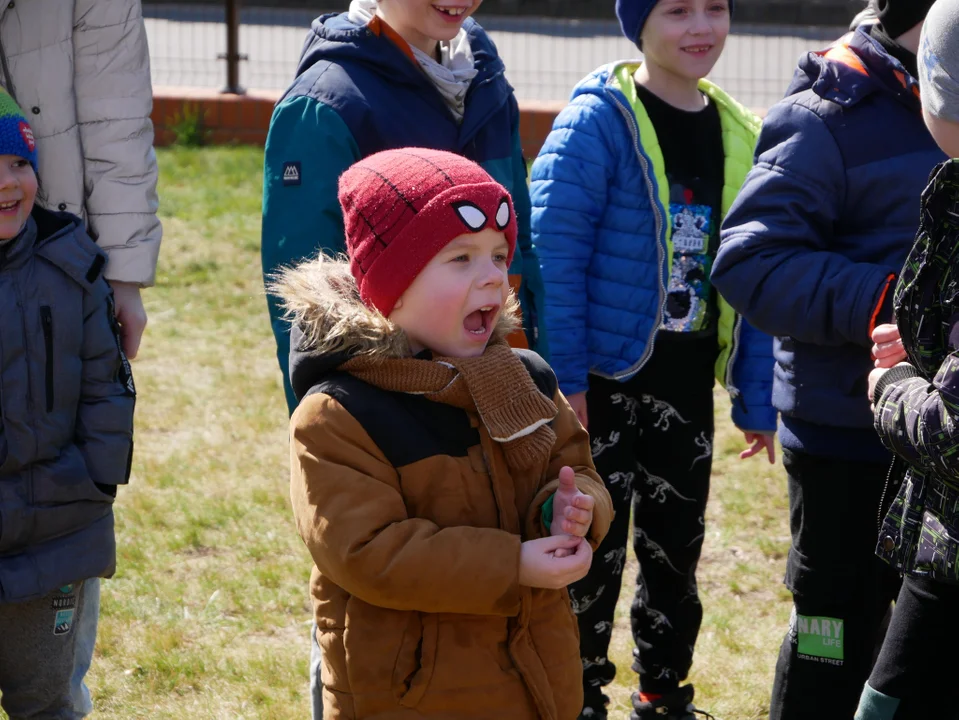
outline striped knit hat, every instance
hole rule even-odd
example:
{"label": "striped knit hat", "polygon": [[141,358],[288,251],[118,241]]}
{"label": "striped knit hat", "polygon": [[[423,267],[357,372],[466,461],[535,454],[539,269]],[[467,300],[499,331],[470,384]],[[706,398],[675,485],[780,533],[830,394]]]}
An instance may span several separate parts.
{"label": "striped knit hat", "polygon": [[35,172],[38,172],[38,166],[36,145],[33,133],[24,114],[14,99],[4,88],[0,87],[0,155],[12,155],[24,158],[29,161]]}

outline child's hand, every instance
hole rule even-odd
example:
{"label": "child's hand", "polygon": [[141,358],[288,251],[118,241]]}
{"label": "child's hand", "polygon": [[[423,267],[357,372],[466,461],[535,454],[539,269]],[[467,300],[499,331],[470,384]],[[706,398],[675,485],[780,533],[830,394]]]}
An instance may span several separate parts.
{"label": "child's hand", "polygon": [[559,472],[559,489],[554,493],[553,508],[553,516],[550,527],[550,535],[557,535],[566,534],[585,538],[592,522],[593,512],[595,501],[592,497],[582,492],[577,488],[573,469],[565,465]]}
{"label": "child's hand", "polygon": [[876,326],[872,334],[873,345],[872,352],[876,368],[883,368],[887,369],[907,359],[898,328],[895,324],[884,324]]}
{"label": "child's hand", "polygon": [[586,391],[567,396],[567,401],[570,405],[584,429],[588,429],[588,415],[587,410]]}
{"label": "child's hand", "polygon": [[[592,551],[587,541],[581,538],[567,535],[561,535],[522,542],[519,573],[519,583],[524,586],[551,589],[559,589],[583,578],[588,573],[592,558]],[[562,557],[557,556],[558,550],[567,554]]]}
{"label": "child's hand", "polygon": [[775,433],[744,432],[745,441],[750,447],[740,453],[740,459],[746,459],[760,453],[765,448],[769,464],[775,464]]}
{"label": "child's hand", "polygon": [[870,371],[868,378],[868,388],[867,392],[869,401],[874,404],[875,400],[874,396],[875,392],[875,388],[880,377],[888,371],[888,368],[882,367],[878,367]]}

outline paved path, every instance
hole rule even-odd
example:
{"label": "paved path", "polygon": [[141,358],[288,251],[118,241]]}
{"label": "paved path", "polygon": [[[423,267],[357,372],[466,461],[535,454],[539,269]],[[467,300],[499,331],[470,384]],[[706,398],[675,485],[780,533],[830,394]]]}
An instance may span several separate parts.
{"label": "paved path", "polygon": [[[612,22],[483,17],[481,13],[478,18],[489,30],[507,66],[507,76],[521,99],[565,101],[573,85],[588,72],[607,61],[638,55],[636,48],[619,35],[618,25]],[[146,5],[154,84],[220,88],[224,85],[225,63],[216,57],[225,51],[225,29],[222,6],[170,5]],[[737,28],[711,78],[749,107],[767,107],[782,95],[798,59],[806,50],[819,48],[842,32],[842,28]],[[241,66],[241,82],[245,87],[282,90],[291,80],[309,23],[318,12],[248,8],[242,10],[241,51],[250,57]]]}

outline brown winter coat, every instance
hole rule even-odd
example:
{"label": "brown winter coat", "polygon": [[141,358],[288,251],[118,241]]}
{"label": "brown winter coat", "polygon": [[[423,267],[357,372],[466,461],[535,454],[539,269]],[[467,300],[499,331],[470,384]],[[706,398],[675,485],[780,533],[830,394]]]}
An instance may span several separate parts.
{"label": "brown winter coat", "polygon": [[298,528],[316,563],[311,581],[322,660],[326,720],[442,718],[574,720],[582,708],[582,673],[577,626],[566,590],[531,589],[518,584],[520,542],[545,535],[540,507],[555,490],[560,467],[568,464],[576,470],[578,486],[596,499],[590,543],[596,549],[613,516],[610,498],[592,466],[588,437],[558,389],[552,372],[536,354],[516,350],[539,389],[555,402],[555,417],[549,425],[556,439],[539,461],[522,473],[508,466],[503,444],[492,439],[479,414],[411,392],[387,391],[342,370],[349,358],[380,359],[379,374],[412,364],[402,332],[360,304],[344,265],[320,259],[289,274],[280,289],[295,322],[291,377],[301,402],[291,421],[291,494]]}

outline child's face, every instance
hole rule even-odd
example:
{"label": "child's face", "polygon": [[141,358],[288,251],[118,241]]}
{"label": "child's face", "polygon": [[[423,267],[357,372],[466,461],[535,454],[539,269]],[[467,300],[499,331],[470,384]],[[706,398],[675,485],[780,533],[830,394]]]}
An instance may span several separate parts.
{"label": "child's face", "polygon": [[478,233],[470,233],[458,236],[430,261],[398,301],[389,318],[406,332],[414,354],[428,348],[437,354],[452,357],[475,357],[483,354],[508,297],[507,260],[509,249],[504,233],[488,228]]}
{"label": "child's face", "polygon": [[22,157],[11,155],[0,155],[0,240],[8,240],[17,236],[24,226],[33,208],[38,186],[37,176],[29,162]]}
{"label": "child's face", "polygon": [[698,81],[710,72],[721,54],[730,29],[730,14],[728,0],[660,0],[650,14],[641,34],[642,49],[646,63],[653,64],[682,79]]}
{"label": "child's face", "polygon": [[934,116],[924,109],[923,114],[926,124],[934,139],[942,150],[951,158],[959,158],[959,123],[941,119]]}
{"label": "child's face", "polygon": [[412,45],[432,55],[438,41],[448,41],[456,37],[465,21],[481,4],[482,0],[378,0],[378,14],[398,33]]}

